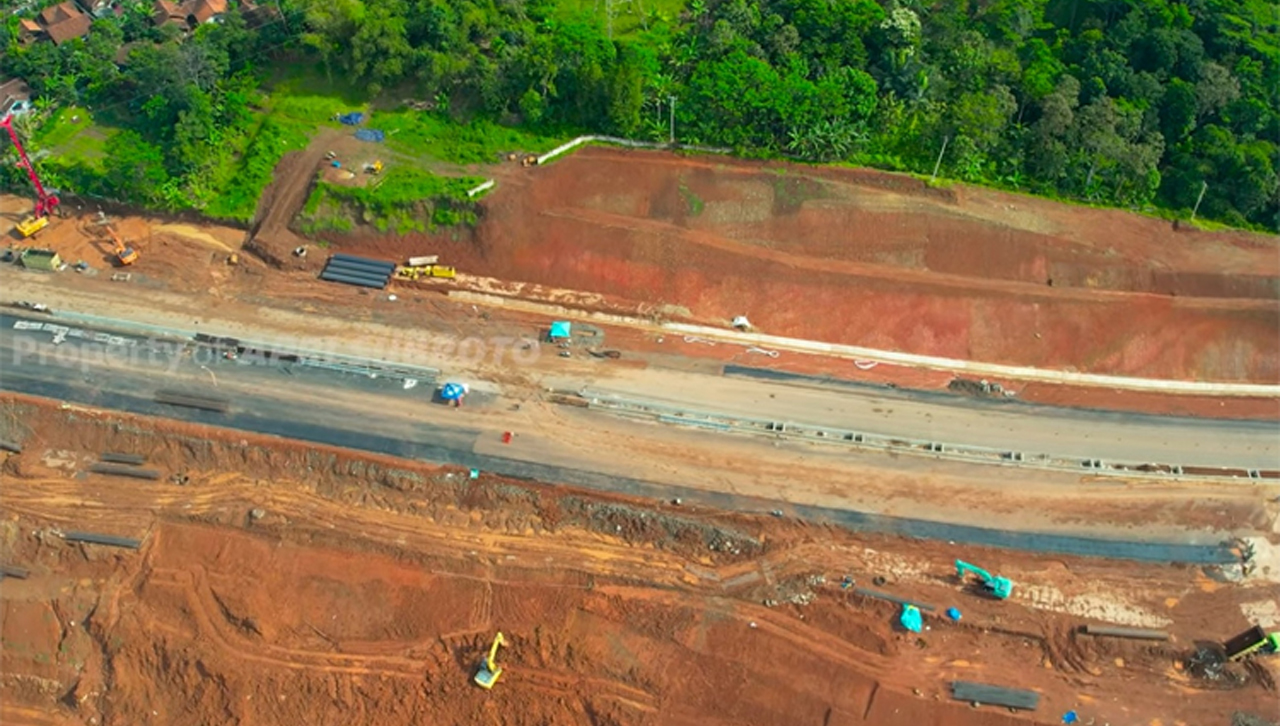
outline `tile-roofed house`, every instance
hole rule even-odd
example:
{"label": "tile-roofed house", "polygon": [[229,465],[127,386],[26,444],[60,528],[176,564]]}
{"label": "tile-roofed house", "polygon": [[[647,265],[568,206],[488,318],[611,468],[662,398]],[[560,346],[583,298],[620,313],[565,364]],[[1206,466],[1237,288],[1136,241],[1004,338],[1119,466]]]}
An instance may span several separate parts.
{"label": "tile-roofed house", "polygon": [[42,10],[38,17],[39,23],[45,27],[62,22],[84,14],[73,0],[66,0],[59,4],[47,7]]}
{"label": "tile-roofed house", "polygon": [[30,108],[31,90],[27,84],[20,79],[8,79],[0,78],[0,118],[10,114],[18,115],[27,112]]}
{"label": "tile-roofed house", "polygon": [[129,63],[129,56],[132,51],[142,44],[137,42],[123,44],[117,51],[114,57],[114,61],[118,67],[126,67]]}
{"label": "tile-roofed house", "polygon": [[83,14],[77,16],[47,27],[46,30],[50,38],[55,44],[59,44],[88,35],[92,24],[93,17]]}
{"label": "tile-roofed house", "polygon": [[202,24],[219,20],[227,10],[227,0],[195,0],[184,4],[183,8],[188,8],[188,22],[192,27]]}
{"label": "tile-roofed house", "polygon": [[22,42],[29,42],[47,37],[44,28],[36,20],[23,19],[19,21],[19,37]]}
{"label": "tile-roofed house", "polygon": [[165,0],[156,0],[153,9],[153,21],[157,27],[164,27],[171,24],[175,24],[187,30],[187,11],[175,3]]}
{"label": "tile-roofed house", "polygon": [[38,17],[38,23],[42,26],[44,31],[55,44],[60,44],[69,40],[83,37],[88,34],[92,21],[92,17],[86,14],[77,6],[73,0],[67,0],[59,4],[45,8]]}

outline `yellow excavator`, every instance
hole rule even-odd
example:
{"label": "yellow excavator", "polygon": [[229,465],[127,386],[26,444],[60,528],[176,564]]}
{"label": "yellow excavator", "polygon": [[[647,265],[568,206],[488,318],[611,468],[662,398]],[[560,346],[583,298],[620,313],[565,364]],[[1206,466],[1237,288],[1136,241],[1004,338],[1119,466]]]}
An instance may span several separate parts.
{"label": "yellow excavator", "polygon": [[498,631],[486,658],[481,664],[474,678],[474,683],[487,690],[492,689],[502,674],[502,668],[498,667],[495,660],[498,648],[505,643],[503,634]]}

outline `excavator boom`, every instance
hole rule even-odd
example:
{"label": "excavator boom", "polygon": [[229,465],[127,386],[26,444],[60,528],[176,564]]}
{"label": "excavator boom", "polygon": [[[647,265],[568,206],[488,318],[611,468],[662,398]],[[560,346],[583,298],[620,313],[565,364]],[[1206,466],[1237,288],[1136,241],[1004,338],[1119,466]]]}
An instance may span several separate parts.
{"label": "excavator boom", "polygon": [[963,579],[968,574],[973,574],[977,576],[985,582],[989,582],[993,576],[985,570],[977,566],[958,560],[955,563],[957,570],[957,576]]}
{"label": "excavator boom", "polygon": [[981,579],[984,585],[996,597],[1003,600],[1009,597],[1012,593],[1013,583],[1006,578],[993,575],[979,567],[956,559],[957,577],[963,581],[967,574],[972,574]]}
{"label": "excavator boom", "polygon": [[114,244],[114,252],[119,263],[123,266],[131,265],[138,260],[138,253],[132,248],[125,245],[112,227],[108,226],[106,228]]}

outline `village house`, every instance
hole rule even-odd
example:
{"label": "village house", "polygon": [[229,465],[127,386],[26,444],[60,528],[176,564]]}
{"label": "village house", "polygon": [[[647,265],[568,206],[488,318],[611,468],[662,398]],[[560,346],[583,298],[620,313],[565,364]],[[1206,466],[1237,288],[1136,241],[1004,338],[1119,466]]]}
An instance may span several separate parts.
{"label": "village house", "polygon": [[31,108],[31,90],[22,79],[6,79],[0,76],[0,118],[11,115],[18,116],[28,112]]}
{"label": "village house", "polygon": [[86,36],[89,32],[93,17],[87,14],[72,0],[67,0],[59,4],[45,8],[35,20],[22,19],[19,23],[19,33],[21,42],[30,42],[48,39],[58,45],[74,39]]}
{"label": "village house", "polygon": [[175,26],[184,31],[191,30],[205,23],[220,22],[227,9],[227,0],[187,0],[180,4],[166,0],[156,0],[153,9],[153,21],[157,27]]}

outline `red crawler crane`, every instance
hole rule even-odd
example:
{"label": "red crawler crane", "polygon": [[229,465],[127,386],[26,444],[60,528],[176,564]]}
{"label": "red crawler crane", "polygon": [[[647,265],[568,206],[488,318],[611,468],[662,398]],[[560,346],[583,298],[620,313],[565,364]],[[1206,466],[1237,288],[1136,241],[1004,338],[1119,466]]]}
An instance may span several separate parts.
{"label": "red crawler crane", "polygon": [[19,156],[18,166],[25,169],[36,193],[34,213],[19,223],[16,227],[24,237],[30,237],[48,224],[48,217],[60,203],[59,196],[46,190],[41,181],[21,142],[13,125],[13,116],[9,115],[0,120],[0,126],[7,131],[10,139]]}

